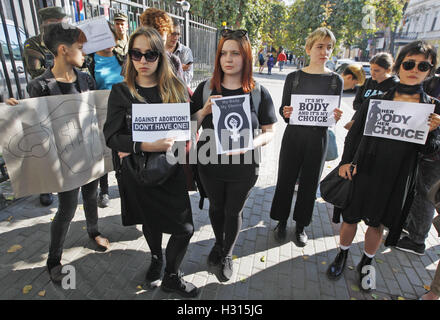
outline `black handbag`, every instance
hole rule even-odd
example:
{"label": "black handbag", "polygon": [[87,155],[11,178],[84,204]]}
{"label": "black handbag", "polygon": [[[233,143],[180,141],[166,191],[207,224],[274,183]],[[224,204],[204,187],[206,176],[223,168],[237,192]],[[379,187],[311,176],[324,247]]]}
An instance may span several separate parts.
{"label": "black handbag", "polygon": [[172,153],[158,152],[146,153],[141,153],[137,154],[133,153],[129,156],[123,158],[122,165],[122,170],[126,170],[139,185],[148,187],[152,187],[164,184],[176,171],[178,164]]}
{"label": "black handbag", "polygon": [[[346,208],[349,203],[351,199],[353,181],[351,180],[340,177],[339,172],[339,166],[334,169],[321,181],[320,185],[321,197],[327,202],[332,204],[336,207],[342,209]],[[351,172],[353,171],[353,167],[351,167]]]}

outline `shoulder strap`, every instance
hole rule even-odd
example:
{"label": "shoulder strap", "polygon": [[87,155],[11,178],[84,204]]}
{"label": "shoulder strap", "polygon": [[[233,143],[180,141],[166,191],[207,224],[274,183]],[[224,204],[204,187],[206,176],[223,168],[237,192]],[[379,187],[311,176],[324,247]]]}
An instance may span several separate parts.
{"label": "shoulder strap", "polygon": [[211,81],[211,79],[208,79],[205,83],[203,89],[203,107],[211,94],[211,92],[212,92],[210,87]]}
{"label": "shoulder strap", "polygon": [[329,90],[330,88],[330,93],[334,94],[338,94],[336,92],[337,86],[337,82],[338,74],[334,72],[332,72],[331,84],[330,85]]}
{"label": "shoulder strap", "polygon": [[299,70],[295,72],[294,72],[292,84],[292,89],[291,93],[293,94],[296,90],[299,84]]}
{"label": "shoulder strap", "polygon": [[257,82],[255,82],[255,86],[251,93],[252,99],[252,100],[257,116],[259,115],[259,108],[261,101],[261,85]]}

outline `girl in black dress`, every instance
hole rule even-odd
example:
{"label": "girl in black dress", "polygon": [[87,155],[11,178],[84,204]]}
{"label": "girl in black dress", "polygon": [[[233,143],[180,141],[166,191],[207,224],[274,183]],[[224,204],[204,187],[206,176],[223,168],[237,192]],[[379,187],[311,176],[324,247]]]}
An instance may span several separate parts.
{"label": "girl in black dress", "polygon": [[[342,211],[343,221],[340,231],[340,250],[334,261],[327,270],[327,274],[330,279],[337,279],[342,275],[345,265],[349,248],[357,231],[357,224],[361,219],[369,226],[365,235],[364,255],[357,267],[361,288],[368,291],[373,287],[369,272],[364,278],[366,268],[362,270],[364,266],[371,265],[372,259],[381,243],[384,227],[388,228],[389,232],[385,242],[385,246],[396,245],[411,204],[411,198],[416,170],[418,152],[427,153],[433,153],[438,147],[438,127],[440,123],[440,105],[439,101],[426,95],[422,87],[422,83],[429,74],[433,73],[436,63],[437,55],[432,46],[423,41],[415,41],[402,48],[394,66],[394,72],[400,77],[400,84],[383,95],[379,95],[374,99],[435,104],[435,113],[430,114],[429,123],[430,131],[425,145],[421,145],[407,142],[363,135],[369,104],[368,100],[364,102],[355,117],[355,121],[346,138],[344,150],[338,174],[345,179],[351,179],[354,175],[353,186],[353,192],[350,204]],[[356,163],[352,163],[358,147],[360,148]]]}
{"label": "girl in black dress", "polygon": [[171,234],[165,253],[166,265],[161,287],[166,292],[176,292],[186,297],[195,297],[200,290],[193,285],[183,280],[179,267],[185,254],[186,250],[194,231],[192,215],[185,177],[182,167],[178,164],[178,169],[165,183],[152,187],[147,187],[137,184],[127,168],[127,162],[132,153],[164,152],[171,149],[174,143],[174,138],[164,138],[151,143],[143,142],[133,142],[131,126],[132,103],[180,103],[188,101],[186,86],[175,76],[164,48],[164,43],[156,29],[141,27],[130,38],[126,73],[124,82],[114,85],[109,98],[107,119],[104,128],[104,133],[107,144],[113,151],[113,158],[121,199],[121,212],[123,225],[142,224],[144,235],[150,248],[152,257],[150,266],[146,275],[146,281],[154,285],[160,281],[163,262],[162,253],[162,232]]}

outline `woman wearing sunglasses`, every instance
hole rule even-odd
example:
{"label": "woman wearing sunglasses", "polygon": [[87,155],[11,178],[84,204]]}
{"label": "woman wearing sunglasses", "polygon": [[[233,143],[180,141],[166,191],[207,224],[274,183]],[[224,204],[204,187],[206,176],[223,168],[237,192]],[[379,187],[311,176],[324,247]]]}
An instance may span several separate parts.
{"label": "woman wearing sunglasses", "polygon": [[[222,33],[215,59],[215,67],[209,88],[210,96],[205,103],[203,99],[203,93],[206,81],[199,85],[192,96],[191,112],[198,125],[203,127],[203,132],[198,145],[200,161],[201,150],[209,149],[210,154],[216,154],[216,148],[214,138],[206,141],[203,135],[208,132],[213,133],[212,98],[250,94],[252,128],[261,130],[262,134],[254,137],[254,149],[267,144],[273,136],[273,124],[277,121],[271,96],[267,90],[261,86],[260,94],[261,98],[258,106],[254,105],[252,99],[252,93],[257,87],[252,75],[252,55],[251,46],[245,30],[239,30],[233,31],[225,28]],[[212,163],[203,164],[199,161],[198,168],[199,174],[210,203],[209,214],[216,242],[208,257],[208,263],[212,265],[220,265],[219,279],[226,282],[232,277],[233,271],[232,253],[241,228],[243,208],[252,188],[258,179],[258,163],[255,156],[256,151],[252,150],[245,153],[223,156],[213,156],[218,164]]]}
{"label": "woman wearing sunglasses", "polygon": [[[343,154],[339,169],[340,176],[351,180],[354,176],[351,202],[342,212],[343,221],[340,231],[340,250],[334,261],[327,270],[327,274],[330,279],[337,279],[342,275],[350,246],[356,234],[358,224],[362,219],[368,227],[365,236],[364,253],[357,267],[361,289],[368,291],[371,287],[371,280],[362,270],[364,266],[371,265],[373,258],[381,243],[384,227],[388,228],[389,232],[385,242],[385,246],[391,246],[396,245],[411,203],[418,153],[433,153],[438,147],[439,130],[435,130],[440,125],[440,105],[439,101],[428,96],[423,90],[422,84],[426,77],[434,71],[437,55],[432,46],[423,41],[415,41],[402,48],[393,69],[400,79],[400,83],[383,95],[379,95],[374,99],[421,103],[435,104],[435,113],[431,114],[427,122],[430,131],[425,145],[363,135],[369,104],[367,99],[356,114],[354,123],[347,135]],[[360,147],[356,163],[352,163],[358,148]]]}
{"label": "woman wearing sunglasses", "polygon": [[195,297],[200,290],[193,285],[183,280],[179,267],[185,254],[194,230],[190,203],[183,168],[179,164],[177,171],[165,182],[160,186],[148,187],[138,185],[130,175],[124,162],[133,153],[165,152],[173,146],[174,138],[161,139],[151,143],[143,142],[133,142],[131,126],[132,104],[137,103],[147,104],[168,103],[180,103],[188,101],[186,86],[175,76],[166,54],[163,41],[160,35],[155,29],[140,27],[130,38],[126,72],[124,82],[114,85],[109,97],[107,120],[104,126],[104,133],[107,144],[113,151],[113,158],[121,199],[121,211],[123,225],[142,224],[143,232],[151,252],[151,263],[146,274],[146,281],[154,286],[160,282],[163,261],[162,252],[162,233],[171,234],[165,253],[166,265],[161,287],[168,292],[175,292],[185,297]]}
{"label": "woman wearing sunglasses", "polygon": [[[293,217],[296,222],[295,235],[295,244],[301,247],[305,246],[308,238],[305,229],[311,222],[318,184],[326,155],[328,134],[327,127],[317,126],[288,125],[285,130],[280,151],[278,179],[270,213],[271,218],[280,222],[275,229],[275,238],[279,241],[283,241],[286,236],[286,228],[291,208],[295,184],[299,176],[299,187]],[[306,44],[306,52],[310,57],[310,65],[300,70],[291,73],[287,76],[284,86],[282,101],[280,112],[287,124],[293,111],[291,100],[291,94],[306,95],[342,95],[343,85],[342,78],[325,67],[325,64],[331,56],[336,40],[332,32],[326,28],[318,28],[307,37]],[[336,121],[340,119],[342,112],[339,108],[335,108],[333,114]]]}

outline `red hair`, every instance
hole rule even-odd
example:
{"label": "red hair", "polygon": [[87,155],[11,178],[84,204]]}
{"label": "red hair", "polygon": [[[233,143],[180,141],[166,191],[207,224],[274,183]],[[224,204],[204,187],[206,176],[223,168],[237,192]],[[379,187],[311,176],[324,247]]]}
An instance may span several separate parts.
{"label": "red hair", "polygon": [[219,42],[217,51],[215,59],[215,64],[214,71],[211,82],[211,90],[215,89],[217,93],[221,93],[221,83],[223,79],[224,75],[220,62],[221,54],[225,41],[230,40],[234,40],[238,43],[241,56],[243,58],[242,79],[242,88],[245,93],[249,93],[255,88],[255,83],[253,79],[252,59],[252,51],[251,46],[249,40],[245,37],[236,38],[234,37],[222,37]]}

